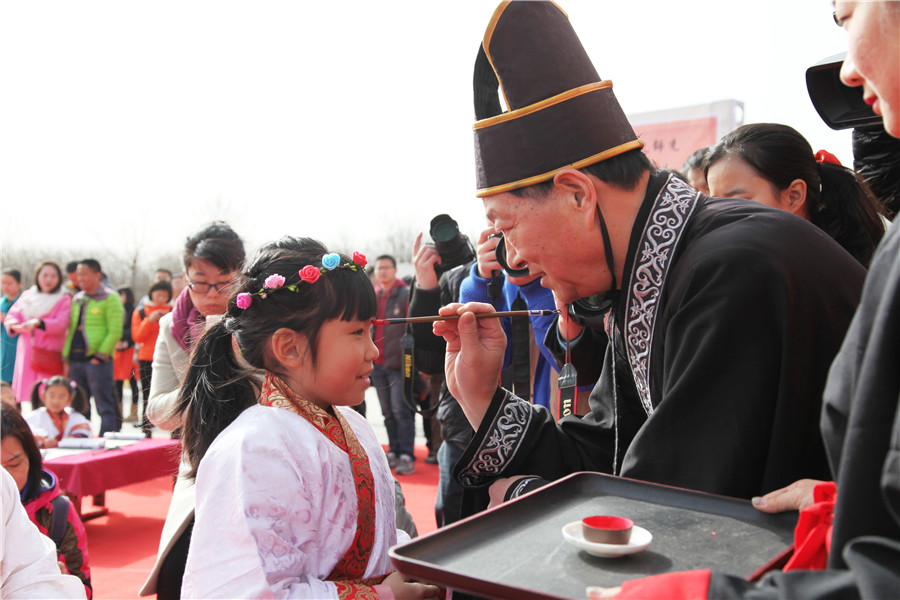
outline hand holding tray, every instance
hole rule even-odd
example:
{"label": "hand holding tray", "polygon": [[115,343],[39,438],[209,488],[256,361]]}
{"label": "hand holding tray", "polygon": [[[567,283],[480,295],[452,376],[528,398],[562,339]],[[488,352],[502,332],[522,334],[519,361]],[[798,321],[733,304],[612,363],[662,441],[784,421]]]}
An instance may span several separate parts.
{"label": "hand holding tray", "polygon": [[[795,512],[772,515],[757,511],[747,501],[594,473],[575,473],[523,497],[391,549],[389,553],[397,569],[412,578],[491,598],[584,598],[586,586],[614,587],[623,581],[666,572],[706,568],[750,579],[790,548],[797,517]],[[645,551],[614,558],[595,557],[565,542],[560,530],[567,524],[593,514],[611,514],[626,517],[652,534],[653,542]]]}

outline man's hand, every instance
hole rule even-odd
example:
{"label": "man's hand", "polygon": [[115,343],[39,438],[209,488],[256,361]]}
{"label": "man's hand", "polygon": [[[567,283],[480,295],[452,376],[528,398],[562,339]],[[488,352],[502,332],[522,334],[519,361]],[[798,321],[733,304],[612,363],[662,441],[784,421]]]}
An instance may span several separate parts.
{"label": "man's hand", "polygon": [[459,304],[455,303],[439,308],[440,315],[461,315],[458,320],[436,321],[433,325],[434,334],[444,337],[447,343],[445,362],[446,383],[450,392],[458,401],[471,425],[477,430],[497,388],[506,346],[506,338],[498,318],[476,319],[475,313],[493,312],[494,308],[490,304],[478,303]]}
{"label": "man's hand", "polygon": [[761,497],[754,497],[751,502],[755,508],[765,513],[775,513],[793,510],[802,510],[814,503],[813,490],[822,481],[807,479],[803,479],[795,482],[786,487],[769,493]]}
{"label": "man's hand", "polygon": [[501,478],[494,481],[489,488],[489,499],[490,497],[488,508],[493,508],[504,503],[506,494],[509,488],[515,484],[520,480],[531,476],[525,475],[506,478]]}
{"label": "man's hand", "polygon": [[479,235],[476,246],[477,265],[478,275],[485,279],[490,279],[494,271],[500,271],[502,268],[496,258],[496,248],[499,242],[499,237],[491,237],[498,232],[492,227],[482,231]]}
{"label": "man's hand", "polygon": [[432,244],[422,244],[423,231],[417,235],[414,243],[412,261],[416,274],[416,286],[421,289],[433,289],[438,287],[438,278],[434,268],[434,264],[441,264],[441,259],[436,247]]}

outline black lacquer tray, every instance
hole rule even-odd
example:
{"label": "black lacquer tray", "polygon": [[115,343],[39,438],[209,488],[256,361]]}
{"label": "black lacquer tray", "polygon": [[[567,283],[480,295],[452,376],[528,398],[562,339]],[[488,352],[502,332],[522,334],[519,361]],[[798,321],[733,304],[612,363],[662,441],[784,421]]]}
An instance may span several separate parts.
{"label": "black lacquer tray", "polygon": [[[706,568],[750,579],[783,561],[790,550],[797,512],[769,515],[755,510],[748,501],[588,472],[573,474],[523,497],[391,549],[390,554],[396,568],[415,579],[490,598],[585,598],[586,586],[618,586],[622,581],[666,572]],[[573,547],[564,540],[561,530],[566,524],[594,514],[607,514],[627,517],[653,534],[653,543],[643,552],[616,558],[600,558]]]}

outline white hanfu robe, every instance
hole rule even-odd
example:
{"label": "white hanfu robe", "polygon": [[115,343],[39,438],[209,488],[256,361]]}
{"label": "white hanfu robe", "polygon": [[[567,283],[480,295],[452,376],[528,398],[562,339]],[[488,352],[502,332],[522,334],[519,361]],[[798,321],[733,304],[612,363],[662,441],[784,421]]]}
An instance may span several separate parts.
{"label": "white hanfu robe", "polygon": [[[339,598],[336,584],[325,580],[354,541],[357,525],[357,492],[349,456],[302,416],[281,408],[257,405],[247,409],[215,439],[200,463],[197,476],[195,521],[182,588],[182,598]],[[394,570],[387,553],[390,546],[410,539],[395,527],[394,504],[394,482],[382,447],[367,420],[350,408],[338,408],[368,456],[375,487],[375,519],[374,542],[364,578],[382,576]]]}
{"label": "white hanfu robe", "polygon": [[45,406],[28,414],[25,419],[34,435],[58,440],[71,437],[92,437],[91,425],[87,418],[70,407],[64,409],[68,417],[62,436]]}

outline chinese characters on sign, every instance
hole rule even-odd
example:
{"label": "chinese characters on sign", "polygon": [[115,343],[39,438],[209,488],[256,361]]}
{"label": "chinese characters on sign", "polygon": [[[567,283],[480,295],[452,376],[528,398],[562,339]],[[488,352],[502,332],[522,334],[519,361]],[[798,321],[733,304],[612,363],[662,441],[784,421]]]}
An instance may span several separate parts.
{"label": "chinese characters on sign", "polygon": [[715,144],[717,140],[717,117],[713,116],[637,125],[633,126],[636,133],[644,142],[644,151],[658,167],[680,170],[687,157],[697,149]]}

